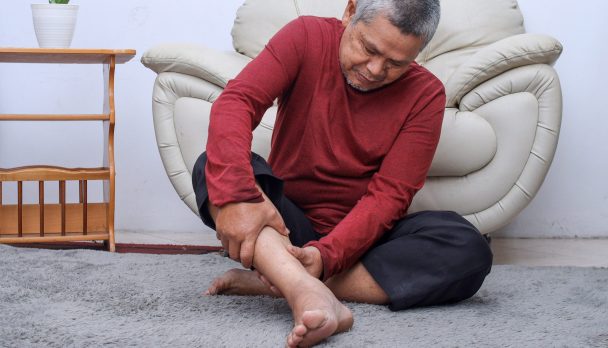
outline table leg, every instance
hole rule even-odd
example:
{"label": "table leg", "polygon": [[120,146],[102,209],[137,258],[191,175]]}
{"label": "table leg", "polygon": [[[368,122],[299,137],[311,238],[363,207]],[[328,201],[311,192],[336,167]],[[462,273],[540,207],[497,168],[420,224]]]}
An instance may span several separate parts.
{"label": "table leg", "polygon": [[110,119],[103,122],[104,134],[104,167],[108,167],[110,171],[110,175],[109,180],[104,181],[104,201],[108,202],[108,210],[107,217],[109,237],[107,245],[109,251],[114,252],[115,250],[114,222],[115,206],[115,172],[114,149],[115,106],[114,101],[114,84],[115,62],[115,56],[110,56],[107,62],[103,64],[104,86],[104,99],[103,112],[110,115]]}

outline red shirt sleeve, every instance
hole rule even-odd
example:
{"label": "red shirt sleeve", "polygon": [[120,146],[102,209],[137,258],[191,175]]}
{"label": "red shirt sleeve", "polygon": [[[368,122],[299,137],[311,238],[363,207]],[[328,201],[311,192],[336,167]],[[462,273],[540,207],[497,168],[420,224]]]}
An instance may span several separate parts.
{"label": "red shirt sleeve", "polygon": [[395,222],[406,215],[409,206],[416,192],[422,188],[439,140],[445,105],[445,92],[441,85],[422,101],[418,111],[414,110],[402,128],[395,142],[385,157],[378,172],[374,174],[368,185],[366,193],[346,216],[330,233],[319,240],[306,244],[318,248],[321,253],[324,269],[322,278],[326,279],[353,266],[359,259],[384,233],[392,228]]}
{"label": "red shirt sleeve", "polygon": [[283,92],[288,89],[297,74],[306,44],[306,35],[301,20],[296,19],[280,30],[269,42],[263,51],[242,70],[236,78],[230,81],[220,96],[213,104],[211,109],[208,139],[206,148],[208,160],[205,171],[210,201],[218,207],[233,202],[260,202],[262,198],[261,194],[255,186],[255,181],[250,163],[251,153],[252,132],[260,122],[264,113]]}

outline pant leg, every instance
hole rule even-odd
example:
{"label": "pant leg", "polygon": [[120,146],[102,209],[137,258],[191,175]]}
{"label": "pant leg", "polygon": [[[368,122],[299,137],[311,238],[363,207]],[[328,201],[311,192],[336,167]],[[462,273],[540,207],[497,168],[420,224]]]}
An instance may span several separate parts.
{"label": "pant leg", "polygon": [[443,211],[425,211],[412,214],[399,221],[384,237],[362,257],[361,262],[390,298],[390,310],[398,310],[414,307],[436,305],[457,302],[471,297],[478,291],[491,268],[493,255],[486,240],[474,226],[455,212]]}
{"label": "pant leg", "polygon": [[[300,208],[298,207],[283,194],[283,181],[272,173],[271,167],[262,157],[255,153],[252,153],[251,164],[256,181],[278,210],[290,232],[290,240],[293,245],[302,246],[309,241],[318,239],[322,236],[315,232],[311,223]],[[203,152],[197,160],[193,168],[192,179],[199,214],[203,222],[209,227],[215,230],[215,224],[210,215],[208,207],[209,201],[206,181],[205,176],[205,167],[207,159],[206,152]]]}

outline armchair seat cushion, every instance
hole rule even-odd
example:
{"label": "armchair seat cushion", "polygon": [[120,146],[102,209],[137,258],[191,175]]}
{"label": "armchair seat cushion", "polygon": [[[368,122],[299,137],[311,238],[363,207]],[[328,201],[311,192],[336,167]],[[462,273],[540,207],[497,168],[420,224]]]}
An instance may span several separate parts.
{"label": "armchair seat cushion", "polygon": [[474,172],[486,166],[493,158],[497,149],[497,144],[496,135],[493,128],[484,118],[473,112],[460,112],[456,109],[446,109],[444,116],[440,141],[428,175],[432,177],[451,176],[463,176]]}

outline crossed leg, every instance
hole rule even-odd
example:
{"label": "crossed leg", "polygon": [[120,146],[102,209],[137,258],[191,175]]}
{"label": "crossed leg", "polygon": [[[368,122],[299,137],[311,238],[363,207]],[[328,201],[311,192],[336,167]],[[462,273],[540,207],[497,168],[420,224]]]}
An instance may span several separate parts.
{"label": "crossed leg", "polygon": [[[350,269],[332,277],[325,282],[325,286],[330,289],[337,299],[352,302],[375,304],[389,304],[389,299],[385,292],[377,283],[365,268],[362,263],[358,262]],[[211,295],[221,294],[230,295],[256,295],[281,296],[281,294],[273,291],[264,283],[260,279],[256,272],[236,268],[226,272],[221,276],[215,279],[209,287],[206,294]]]}

